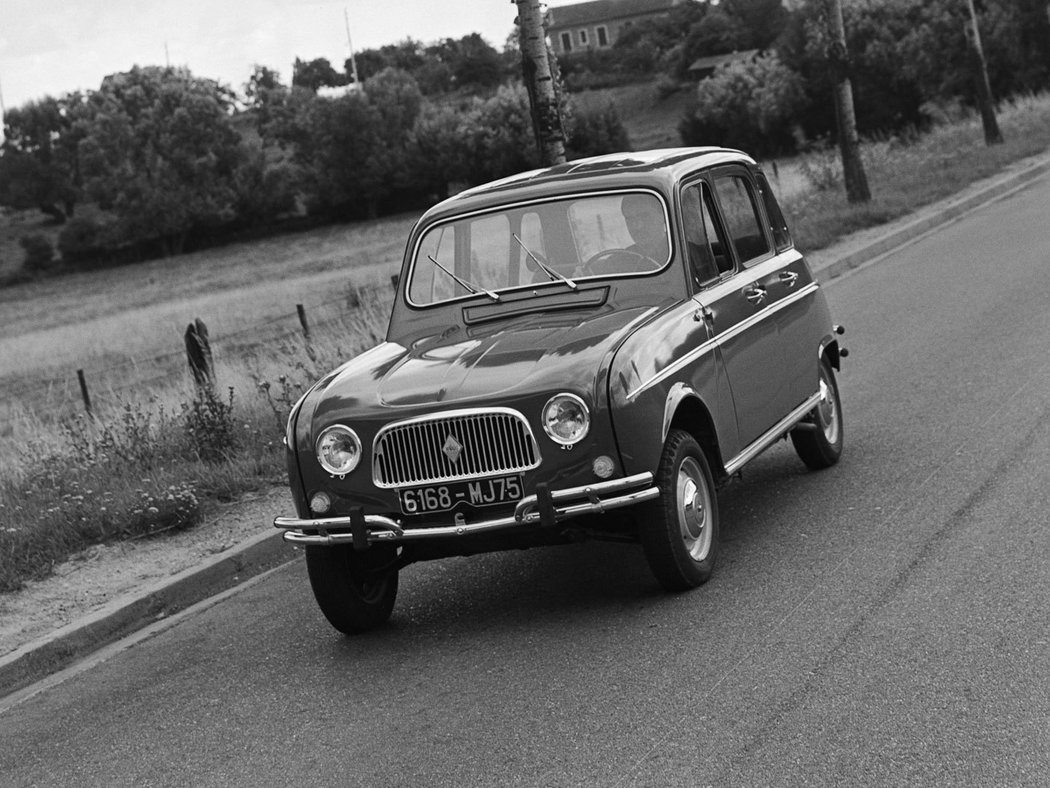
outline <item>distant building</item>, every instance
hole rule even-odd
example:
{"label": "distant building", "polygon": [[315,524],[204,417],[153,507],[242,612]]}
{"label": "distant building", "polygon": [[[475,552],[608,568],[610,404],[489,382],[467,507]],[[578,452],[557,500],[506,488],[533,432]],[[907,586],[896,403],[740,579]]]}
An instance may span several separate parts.
{"label": "distant building", "polygon": [[760,53],[759,49],[748,50],[699,58],[689,66],[687,70],[690,75],[697,80],[701,80],[711,76],[719,67],[734,63],[754,60]]}
{"label": "distant building", "polygon": [[547,14],[548,33],[554,53],[560,55],[593,48],[598,49],[611,46],[619,37],[624,29],[639,22],[662,16],[684,0],[593,0],[586,2],[549,8]]}

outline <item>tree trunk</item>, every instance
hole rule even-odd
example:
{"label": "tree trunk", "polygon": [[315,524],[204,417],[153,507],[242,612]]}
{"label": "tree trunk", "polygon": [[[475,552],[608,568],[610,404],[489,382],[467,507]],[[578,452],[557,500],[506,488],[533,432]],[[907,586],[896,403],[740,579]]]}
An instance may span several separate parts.
{"label": "tree trunk", "polygon": [[834,102],[838,133],[838,140],[842,162],[847,198],[850,203],[870,202],[871,195],[861,157],[859,138],[857,130],[852,90],[849,74],[845,30],[840,0],[825,0],[830,42],[828,49],[828,58],[833,81]]}
{"label": "tree trunk", "polygon": [[552,54],[548,51],[539,0],[516,0],[523,74],[524,81],[529,95],[534,129],[541,162],[546,166],[565,162],[565,139],[551,65]]}
{"label": "tree trunk", "polygon": [[966,0],[971,20],[964,26],[973,68],[977,98],[981,115],[986,145],[1003,144],[1003,138],[997,123],[988,74],[979,32],[978,21],[974,0]]}

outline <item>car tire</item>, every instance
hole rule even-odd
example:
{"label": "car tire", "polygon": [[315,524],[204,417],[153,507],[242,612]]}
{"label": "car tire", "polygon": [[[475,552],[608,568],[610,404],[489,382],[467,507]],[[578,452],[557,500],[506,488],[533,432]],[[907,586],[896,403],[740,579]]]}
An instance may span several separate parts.
{"label": "car tire", "polygon": [[358,552],[350,545],[331,546],[307,546],[305,550],[308,573],[313,593],[323,614],[334,628],[348,635],[368,631],[385,623],[391,615],[398,589],[398,569],[393,567],[397,557],[396,549],[390,546],[374,546],[363,552]]}
{"label": "car tire", "polygon": [[834,372],[828,359],[823,357],[820,366],[820,389],[821,401],[807,417],[805,422],[791,431],[791,439],[797,454],[810,469],[819,470],[829,467],[837,463],[842,453],[844,441],[843,416],[837,383]]}
{"label": "car tire", "polygon": [[719,518],[717,497],[708,460],[696,440],[684,430],[672,429],[665,442],[656,477],[660,495],[648,508],[640,524],[639,535],[643,550],[652,572],[666,591],[685,591],[696,587],[707,581],[712,574],[719,548]]}

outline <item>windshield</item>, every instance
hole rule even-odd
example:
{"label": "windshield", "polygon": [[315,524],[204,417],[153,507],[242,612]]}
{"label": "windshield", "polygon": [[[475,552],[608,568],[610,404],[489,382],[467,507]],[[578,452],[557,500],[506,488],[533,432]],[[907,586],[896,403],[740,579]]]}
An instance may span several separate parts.
{"label": "windshield", "polygon": [[588,278],[646,274],[664,268],[670,257],[670,245],[666,211],[660,198],[652,192],[634,192],[592,194],[506,207],[438,224],[427,230],[416,246],[408,287],[409,302],[418,307],[478,294],[491,294],[519,287],[575,288],[577,281]]}

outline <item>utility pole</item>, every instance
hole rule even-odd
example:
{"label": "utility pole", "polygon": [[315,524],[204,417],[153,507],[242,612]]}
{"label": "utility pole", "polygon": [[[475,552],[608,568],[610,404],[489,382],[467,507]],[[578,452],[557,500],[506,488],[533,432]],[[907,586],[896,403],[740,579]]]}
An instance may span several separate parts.
{"label": "utility pole", "polygon": [[973,66],[977,98],[981,115],[986,145],[1003,144],[1003,138],[997,122],[988,74],[979,32],[978,21],[974,0],[966,0],[971,21],[963,24]]}
{"label": "utility pole", "polygon": [[542,14],[538,0],[515,0],[518,10],[519,37],[522,60],[523,77],[529,95],[533,124],[541,160],[545,166],[565,162],[565,141],[551,63],[552,54],[548,52]]}
{"label": "utility pole", "polygon": [[825,10],[827,17],[827,32],[830,39],[827,52],[833,82],[834,102],[838,133],[838,140],[842,162],[847,199],[851,203],[869,202],[871,195],[861,157],[851,83],[849,77],[848,56],[841,0],[825,0]]}
{"label": "utility pole", "polygon": [[351,74],[351,81],[352,89],[356,91],[360,87],[355,55],[351,37],[349,21],[347,8],[344,6],[344,19],[349,50],[350,52]]}

